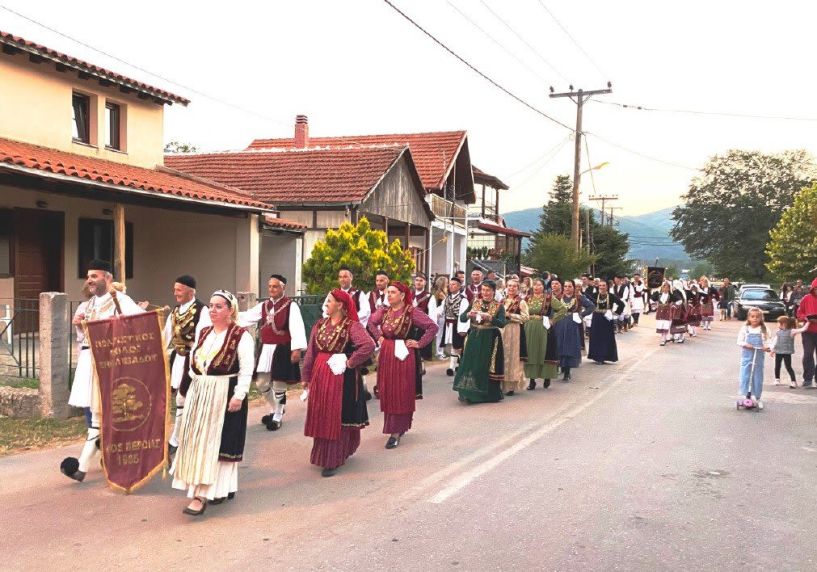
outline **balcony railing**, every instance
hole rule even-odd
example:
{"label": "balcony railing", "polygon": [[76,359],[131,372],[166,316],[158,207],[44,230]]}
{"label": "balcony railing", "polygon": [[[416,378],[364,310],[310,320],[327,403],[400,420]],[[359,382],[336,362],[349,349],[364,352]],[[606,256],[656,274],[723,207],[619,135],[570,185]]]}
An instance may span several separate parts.
{"label": "balcony railing", "polygon": [[453,217],[456,221],[463,222],[466,216],[466,208],[453,202],[445,199],[435,194],[430,194],[426,196],[434,216],[446,219]]}

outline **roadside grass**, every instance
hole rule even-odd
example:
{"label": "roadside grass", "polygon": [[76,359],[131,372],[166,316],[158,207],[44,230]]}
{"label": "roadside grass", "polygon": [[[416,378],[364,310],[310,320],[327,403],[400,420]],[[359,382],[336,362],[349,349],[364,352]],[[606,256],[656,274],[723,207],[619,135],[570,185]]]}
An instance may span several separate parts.
{"label": "roadside grass", "polygon": [[34,378],[23,378],[2,376],[0,379],[0,385],[5,386],[19,388],[39,389],[39,380]]}
{"label": "roadside grass", "polygon": [[86,433],[86,427],[84,417],[78,417],[65,420],[60,420],[49,418],[21,419],[0,417],[0,456],[40,448],[65,444],[74,442]]}

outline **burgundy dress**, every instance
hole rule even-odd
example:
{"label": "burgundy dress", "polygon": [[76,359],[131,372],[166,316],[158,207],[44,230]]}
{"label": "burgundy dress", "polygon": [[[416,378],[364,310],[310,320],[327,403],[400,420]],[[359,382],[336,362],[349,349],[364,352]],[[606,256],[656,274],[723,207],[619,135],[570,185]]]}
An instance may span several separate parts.
{"label": "burgundy dress", "polygon": [[[356,450],[360,443],[360,429],[368,425],[368,417],[362,383],[358,368],[372,356],[375,346],[374,342],[360,323],[346,318],[334,326],[329,318],[322,318],[313,326],[302,370],[302,380],[308,384],[309,393],[305,426],[305,435],[314,438],[310,462],[327,469],[333,469],[342,465]],[[340,353],[347,355],[349,365],[343,374],[335,375],[327,363],[331,355]]]}
{"label": "burgundy dress", "polygon": [[417,394],[416,387],[417,364],[419,360],[418,351],[410,348],[408,356],[402,361],[395,357],[395,340],[412,340],[411,334],[413,329],[423,332],[418,341],[419,348],[427,346],[435,337],[438,329],[437,325],[421,310],[411,307],[404,307],[396,311],[390,308],[381,308],[370,317],[368,324],[369,331],[375,339],[383,338],[378,363],[378,383],[380,406],[384,414],[384,423],[383,434],[402,434],[411,428]]}

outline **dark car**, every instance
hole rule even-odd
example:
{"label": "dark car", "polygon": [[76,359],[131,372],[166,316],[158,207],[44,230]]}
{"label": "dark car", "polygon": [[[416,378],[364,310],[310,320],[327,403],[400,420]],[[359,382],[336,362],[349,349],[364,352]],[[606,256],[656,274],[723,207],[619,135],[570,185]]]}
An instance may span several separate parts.
{"label": "dark car", "polygon": [[758,308],[763,312],[764,320],[775,320],[778,316],[786,315],[786,310],[785,306],[775,291],[770,289],[750,288],[740,292],[734,303],[735,315],[738,319],[742,320],[746,319],[749,308],[754,307]]}

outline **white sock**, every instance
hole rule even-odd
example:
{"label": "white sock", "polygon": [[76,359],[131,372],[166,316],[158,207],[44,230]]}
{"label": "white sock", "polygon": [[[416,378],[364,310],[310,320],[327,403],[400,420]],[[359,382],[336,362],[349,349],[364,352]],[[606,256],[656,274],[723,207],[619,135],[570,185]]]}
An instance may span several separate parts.
{"label": "white sock", "polygon": [[179,444],[178,439],[178,434],[184,409],[185,397],[178,393],[176,395],[176,409],[173,430],[170,438],[168,442],[172,446],[177,448]]}
{"label": "white sock", "polygon": [[456,369],[456,358],[453,354],[450,358],[449,356],[449,369],[453,369],[452,370]]}
{"label": "white sock", "polygon": [[98,428],[89,428],[87,434],[86,441],[82,449],[79,459],[79,470],[87,474],[89,467],[91,461],[98,449],[97,446],[98,437],[100,432]]}

